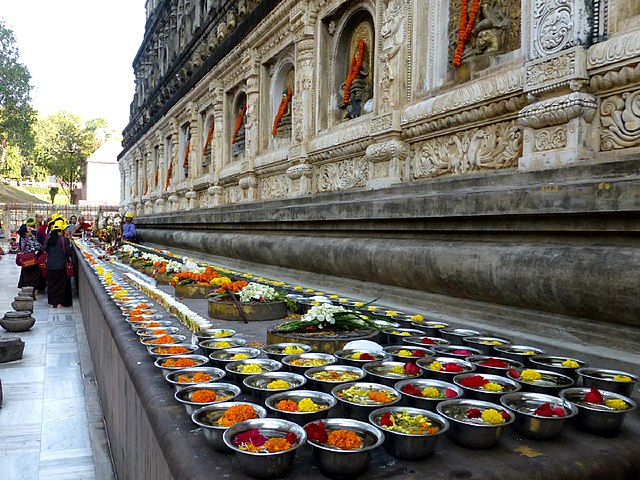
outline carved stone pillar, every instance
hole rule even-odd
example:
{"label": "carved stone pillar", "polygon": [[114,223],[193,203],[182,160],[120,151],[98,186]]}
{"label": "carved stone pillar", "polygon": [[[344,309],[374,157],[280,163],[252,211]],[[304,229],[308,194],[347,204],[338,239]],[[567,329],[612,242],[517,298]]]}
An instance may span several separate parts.
{"label": "carved stone pillar", "polygon": [[583,91],[588,82],[586,66],[586,50],[591,40],[591,16],[592,2],[588,0],[530,0],[531,11],[529,27],[530,42],[523,35],[530,60],[525,65],[525,92],[533,103],[523,108],[519,114],[519,123],[524,126],[523,156],[519,160],[519,170],[524,171],[561,167],[593,157],[592,124],[597,104],[595,97]]}
{"label": "carved stone pillar", "polygon": [[258,178],[255,173],[251,171],[252,172],[247,172],[244,176],[240,178],[239,183],[240,187],[243,191],[244,199],[253,201],[257,200],[258,194]]}
{"label": "carved stone pillar", "polygon": [[312,187],[311,182],[313,169],[311,165],[307,163],[302,163],[291,166],[287,169],[286,174],[291,180],[291,191],[292,195],[305,195],[312,192]]}
{"label": "carved stone pillar", "polygon": [[260,117],[260,112],[259,108],[260,100],[260,82],[259,67],[255,51],[249,49],[243,57],[243,62],[250,64],[249,70],[249,74],[246,80],[246,86],[247,108],[245,115],[245,158],[253,159],[258,155],[259,147],[259,133],[258,124]]}
{"label": "carved stone pillar", "polygon": [[224,131],[223,127],[224,125],[224,94],[223,90],[219,84],[212,83],[209,88],[212,93],[214,101],[213,105],[214,127],[213,137],[211,141],[211,172],[213,175],[213,180],[214,184],[218,184],[220,177],[220,173],[224,156],[224,145],[223,141]]}
{"label": "carved stone pillar", "polygon": [[222,205],[223,201],[223,194],[224,190],[222,186],[218,185],[215,185],[208,188],[207,192],[212,199],[209,203],[214,206]]}
{"label": "carved stone pillar", "polygon": [[382,23],[380,31],[381,41],[378,46],[379,50],[378,74],[376,76],[379,86],[377,98],[378,104],[378,111],[382,113],[388,112],[398,108],[401,103],[401,99],[406,81],[405,75],[406,67],[401,59],[405,58],[405,23],[407,19],[407,12],[408,5],[402,0],[389,0],[381,5],[382,10]]}
{"label": "carved stone pillar", "polygon": [[369,176],[367,183],[367,187],[372,188],[379,188],[402,182],[403,165],[407,157],[410,150],[406,143],[396,139],[392,139],[381,143],[374,144],[368,146],[366,150],[366,158],[370,162],[368,170]]}

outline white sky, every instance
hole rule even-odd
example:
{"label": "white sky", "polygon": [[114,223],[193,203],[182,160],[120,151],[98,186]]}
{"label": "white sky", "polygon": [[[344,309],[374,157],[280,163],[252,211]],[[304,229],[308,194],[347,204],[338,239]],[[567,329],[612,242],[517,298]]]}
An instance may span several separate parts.
{"label": "white sky", "polygon": [[32,77],[32,105],[44,117],[62,110],[79,115],[84,121],[94,118],[106,118],[110,128],[120,134],[128,122],[129,106],[134,94],[134,80],[132,62],[142,41],[145,23],[145,0],[0,0],[0,17],[15,34],[20,54],[20,61],[28,67]]}

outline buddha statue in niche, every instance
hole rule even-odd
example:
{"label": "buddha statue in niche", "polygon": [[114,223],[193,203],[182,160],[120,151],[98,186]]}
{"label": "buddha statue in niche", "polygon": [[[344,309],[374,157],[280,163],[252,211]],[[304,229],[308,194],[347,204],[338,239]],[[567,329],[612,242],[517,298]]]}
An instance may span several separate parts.
{"label": "buddha statue in niche", "polygon": [[234,129],[234,133],[232,139],[232,156],[237,157],[243,154],[245,150],[246,136],[246,98],[238,107],[236,121]]}
{"label": "buddha statue in niche", "polygon": [[349,50],[349,68],[345,82],[341,84],[339,103],[341,109],[346,110],[343,119],[347,120],[359,117],[363,113],[369,113],[372,109],[367,102],[372,99],[372,59],[371,54],[373,46],[373,30],[369,22],[361,22],[355,29],[351,39]]}
{"label": "buddha statue in niche", "polygon": [[[294,89],[294,70],[292,67],[287,73],[283,85],[281,95],[281,99],[278,110],[275,112],[274,119],[274,124],[272,130],[273,135],[279,138],[290,138],[292,127],[292,97]],[[284,110],[280,115],[280,109]]]}
{"label": "buddha statue in niche", "polygon": [[504,52],[505,30],[509,23],[507,19],[507,6],[503,3],[507,0],[481,0],[479,14],[476,24],[471,32],[472,41],[468,44],[463,56],[464,59],[477,55],[494,54]]}

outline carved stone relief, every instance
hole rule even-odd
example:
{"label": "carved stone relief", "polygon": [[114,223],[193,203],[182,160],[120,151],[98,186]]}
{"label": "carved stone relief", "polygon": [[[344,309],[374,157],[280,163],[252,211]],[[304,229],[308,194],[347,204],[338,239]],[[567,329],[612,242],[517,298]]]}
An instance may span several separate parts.
{"label": "carved stone relief", "polygon": [[606,151],[640,146],[640,90],[635,90],[610,97],[602,101],[600,108],[600,116],[601,123],[604,128],[601,132],[601,149]]}
{"label": "carved stone relief", "polygon": [[567,129],[563,126],[559,126],[535,131],[534,136],[534,152],[539,152],[563,148],[567,145]]}
{"label": "carved stone relief", "polygon": [[322,165],[318,169],[317,179],[318,191],[323,192],[343,190],[365,186],[368,176],[368,163],[364,157],[351,159],[340,162]]}
{"label": "carved stone relief", "polygon": [[555,54],[573,46],[589,44],[591,37],[592,0],[534,0],[531,20],[531,31],[532,38],[530,55],[533,59]]}
{"label": "carved stone relief", "polygon": [[272,175],[274,176],[260,178],[260,185],[259,190],[261,199],[271,199],[285,197],[290,193],[289,184],[290,182],[287,176],[277,175]]}
{"label": "carved stone relief", "polygon": [[380,112],[386,112],[395,108],[397,104],[392,91],[392,85],[396,80],[400,73],[400,67],[399,60],[403,56],[399,53],[403,44],[404,38],[405,6],[402,0],[389,0],[384,11],[382,24],[380,34],[382,38],[382,42],[380,58],[382,63],[381,69],[381,73],[379,81],[381,97],[380,102]]}

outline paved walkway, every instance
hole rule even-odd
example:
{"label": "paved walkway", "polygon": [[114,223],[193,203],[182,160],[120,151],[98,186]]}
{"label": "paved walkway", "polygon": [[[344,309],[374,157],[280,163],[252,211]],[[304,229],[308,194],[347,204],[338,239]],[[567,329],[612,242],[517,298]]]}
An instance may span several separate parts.
{"label": "paved walkway", "polygon": [[[8,480],[40,480],[113,479],[114,477],[90,356],[77,297],[74,297],[74,308],[49,309],[45,293],[35,301],[34,314],[37,322],[31,331],[15,334],[0,329],[0,336],[20,336],[26,344],[22,361],[0,364],[0,370],[4,399],[0,414],[0,478]],[[10,304],[18,291],[16,287],[20,271],[13,256],[0,257],[0,315],[12,309]]]}

